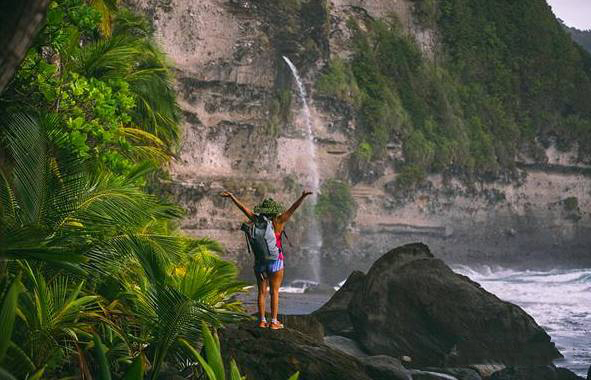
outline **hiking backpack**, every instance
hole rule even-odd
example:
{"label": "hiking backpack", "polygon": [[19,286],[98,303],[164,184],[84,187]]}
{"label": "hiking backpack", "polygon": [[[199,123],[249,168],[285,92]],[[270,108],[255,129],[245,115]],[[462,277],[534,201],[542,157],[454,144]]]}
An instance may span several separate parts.
{"label": "hiking backpack", "polygon": [[248,248],[251,253],[254,254],[256,262],[259,263],[271,260],[278,260],[281,251],[278,247],[271,219],[268,218],[262,215],[256,215],[252,223],[243,223],[240,229],[245,232]]}

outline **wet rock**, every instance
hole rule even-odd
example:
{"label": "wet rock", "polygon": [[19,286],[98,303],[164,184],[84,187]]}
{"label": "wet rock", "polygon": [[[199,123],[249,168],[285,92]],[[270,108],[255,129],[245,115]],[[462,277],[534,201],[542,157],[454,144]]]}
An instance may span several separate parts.
{"label": "wet rock", "polygon": [[365,366],[357,359],[319,343],[297,331],[286,328],[281,330],[261,329],[254,326],[253,322],[249,321],[239,325],[228,326],[219,332],[223,358],[235,359],[241,373],[250,379],[265,380],[288,379],[295,371],[300,371],[300,379],[347,380],[372,380],[365,370]]}
{"label": "wet rock", "polygon": [[410,373],[411,371],[412,380],[459,380],[459,379],[453,376],[442,373],[432,372],[433,371],[415,370],[411,370]]}
{"label": "wet rock", "polygon": [[425,370],[433,372],[440,373],[456,377],[459,380],[483,380],[479,373],[475,369],[467,368],[425,368]]}
{"label": "wet rock", "polygon": [[[285,327],[298,331],[312,339],[318,343],[323,343],[324,337],[324,330],[323,326],[314,316],[310,315],[280,315],[279,318],[281,320]],[[270,321],[270,315],[268,319]]]}
{"label": "wet rock", "polygon": [[553,359],[562,357],[543,329],[525,312],[517,306],[501,300],[466,277],[456,274],[445,264],[433,256],[426,245],[418,243],[403,246],[390,251],[375,262],[354,293],[348,307],[349,315],[357,337],[363,348],[370,354],[385,354],[396,357],[411,355],[415,367],[435,366],[440,367],[460,366],[491,361],[512,365],[550,365]]}
{"label": "wet rock", "polygon": [[399,360],[386,355],[377,355],[373,356],[367,356],[360,358],[361,362],[365,365],[367,372],[373,380],[411,380],[410,371],[403,367]]}
{"label": "wet rock", "polygon": [[326,304],[312,314],[323,324],[326,334],[331,335],[337,335],[353,337],[353,326],[351,323],[348,312],[348,306],[354,294],[360,287],[365,274],[359,271],[355,271],[350,274],[345,283],[331,298]]}
{"label": "wet rock", "polygon": [[565,368],[561,368],[559,367],[557,368],[556,369],[557,379],[560,380],[585,380],[581,377],[577,375],[573,372]]}
{"label": "wet rock", "polygon": [[491,375],[490,380],[584,380],[583,378],[564,368],[557,368],[551,365],[547,366],[523,367],[509,367],[494,373]]}
{"label": "wet rock", "polygon": [[591,380],[591,365],[590,367],[587,374],[587,380]]}
{"label": "wet rock", "polygon": [[361,358],[367,356],[367,353],[364,352],[354,340],[344,337],[334,335],[336,336],[328,336],[324,337],[324,343],[330,347],[352,356],[357,358]]}
{"label": "wet rock", "polygon": [[485,379],[489,378],[492,374],[505,368],[505,365],[499,364],[472,364],[468,366],[467,367],[476,371],[480,376],[480,377]]}

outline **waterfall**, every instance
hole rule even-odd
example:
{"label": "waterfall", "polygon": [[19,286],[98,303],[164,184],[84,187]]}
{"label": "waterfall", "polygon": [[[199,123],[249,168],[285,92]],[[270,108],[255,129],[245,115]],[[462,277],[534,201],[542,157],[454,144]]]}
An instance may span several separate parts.
{"label": "waterfall", "polygon": [[320,182],[317,160],[316,159],[316,150],[309,107],[308,107],[306,90],[297,70],[294,64],[287,57],[282,57],[289,67],[297,84],[298,96],[302,105],[302,111],[306,128],[306,153],[308,174],[306,184],[306,189],[312,192],[311,201],[311,207],[307,208],[308,212],[307,218],[309,222],[306,238],[306,248],[314,282],[320,282],[321,271],[320,264],[320,252],[322,245],[322,236],[320,232],[320,227],[314,210],[316,205]]}

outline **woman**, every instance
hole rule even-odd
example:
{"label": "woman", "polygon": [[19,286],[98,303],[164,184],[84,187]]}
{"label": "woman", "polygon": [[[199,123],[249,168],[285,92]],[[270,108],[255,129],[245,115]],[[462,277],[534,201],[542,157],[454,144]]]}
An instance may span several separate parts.
{"label": "woman", "polygon": [[[278,321],[279,289],[283,280],[284,268],[284,259],[282,250],[281,237],[286,223],[305,198],[313,193],[304,191],[289,209],[285,211],[282,205],[271,198],[268,198],[254,208],[254,212],[249,209],[245,206],[230,192],[222,192],[220,195],[231,199],[236,206],[248,217],[250,221],[254,221],[256,215],[262,215],[272,220],[277,246],[280,251],[278,260],[270,260],[260,263],[255,263],[255,275],[257,279],[258,293],[258,313],[259,321],[258,326],[262,328],[270,327],[272,329],[279,329],[283,328],[283,324]],[[272,319],[270,323],[266,322],[265,311],[265,305],[267,290],[270,287],[271,296],[271,307]]]}

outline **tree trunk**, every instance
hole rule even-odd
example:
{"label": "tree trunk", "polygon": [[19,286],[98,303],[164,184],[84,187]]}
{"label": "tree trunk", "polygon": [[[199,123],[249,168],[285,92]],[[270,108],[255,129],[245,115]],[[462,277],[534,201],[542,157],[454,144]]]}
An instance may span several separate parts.
{"label": "tree trunk", "polygon": [[49,0],[2,0],[0,3],[0,93],[11,79],[22,61],[34,38],[40,27],[45,16]]}

